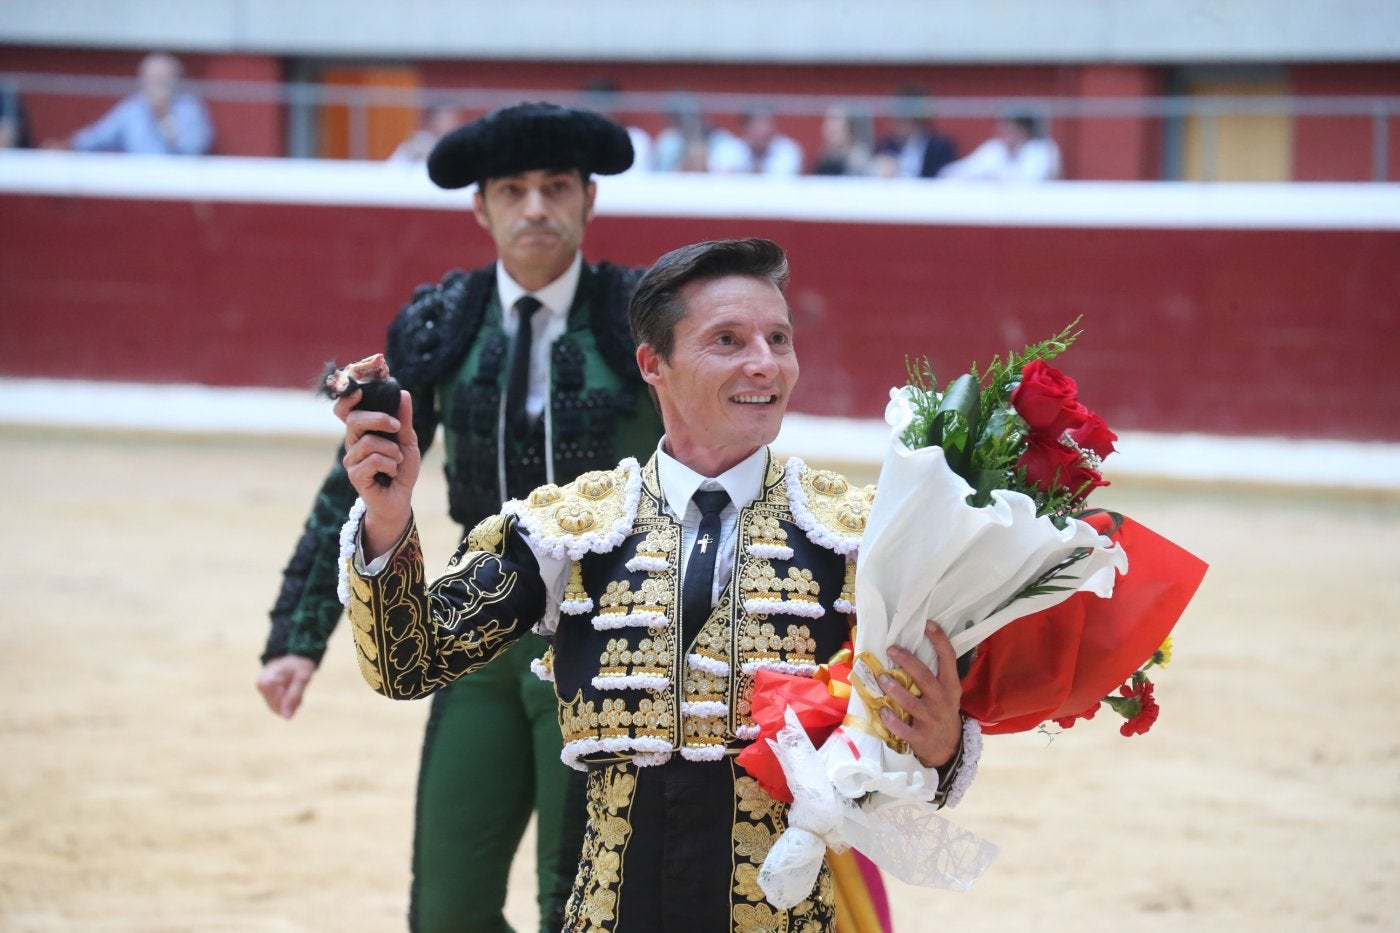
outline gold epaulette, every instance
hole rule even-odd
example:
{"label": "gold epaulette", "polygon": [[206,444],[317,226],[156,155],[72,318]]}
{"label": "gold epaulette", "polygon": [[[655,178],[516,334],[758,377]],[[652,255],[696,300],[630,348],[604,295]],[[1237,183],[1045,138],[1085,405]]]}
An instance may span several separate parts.
{"label": "gold epaulette", "polygon": [[587,472],[565,486],[550,484],[536,488],[525,500],[512,500],[503,507],[503,514],[515,515],[534,551],[553,557],[578,559],[586,553],[604,553],[620,545],[631,530],[636,517],[641,489],[641,470],[635,458],[627,458],[612,470]]}
{"label": "gold epaulette", "polygon": [[813,542],[844,555],[850,556],[860,546],[876,492],[875,485],[855,487],[844,477],[832,471],[807,468],[800,460],[793,458],[788,465],[788,492],[794,518]]}

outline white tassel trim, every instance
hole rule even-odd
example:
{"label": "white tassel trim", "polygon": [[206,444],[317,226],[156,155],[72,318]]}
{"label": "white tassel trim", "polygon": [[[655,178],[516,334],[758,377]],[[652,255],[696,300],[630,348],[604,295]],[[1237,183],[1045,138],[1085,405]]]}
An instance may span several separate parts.
{"label": "white tassel trim", "polygon": [[657,572],[662,572],[670,569],[670,563],[665,557],[638,555],[628,560],[625,564],[626,569],[634,573],[642,571]]}
{"label": "white tassel trim", "polygon": [[602,631],[631,627],[660,628],[669,625],[669,618],[663,613],[645,610],[628,613],[615,613],[595,616],[592,621],[592,626],[595,630]]}
{"label": "white tassel trim", "polygon": [[579,600],[570,599],[562,601],[560,605],[560,610],[562,614],[579,615],[585,614],[593,610],[594,604],[591,598]]}
{"label": "white tassel trim", "polygon": [[952,807],[961,802],[977,773],[983,749],[983,734],[979,723],[972,719],[966,719],[963,726],[963,753],[957,774],[949,790],[944,803],[944,807]]}
{"label": "white tassel trim", "polygon": [[729,708],[726,703],[715,701],[683,701],[681,705],[681,711],[683,715],[699,718],[714,719],[722,718],[728,715]]}
{"label": "white tassel trim", "polygon": [[348,607],[350,602],[349,577],[349,562],[355,559],[357,548],[357,539],[359,527],[366,510],[366,506],[362,498],[357,497],[348,514],[347,520],[343,525],[339,535],[340,555],[338,570],[337,595],[342,605]]}
{"label": "white tassel trim", "polygon": [[531,661],[529,667],[539,680],[550,683],[554,682],[555,678],[551,667],[543,663],[542,659],[537,658]]}
{"label": "white tassel trim", "polygon": [[658,691],[665,689],[670,683],[669,678],[662,675],[640,674],[628,675],[598,675],[592,678],[592,686],[600,690],[611,690],[644,689]]}
{"label": "white tassel trim", "polygon": [[761,731],[759,726],[754,724],[738,726],[735,730],[736,737],[742,740],[752,741],[757,739]]}
{"label": "white tassel trim", "polygon": [[760,670],[774,671],[780,673],[798,676],[809,676],[817,671],[818,667],[815,663],[781,661],[765,659],[745,661],[740,667],[742,674],[751,675]]}
{"label": "white tassel trim", "polygon": [[640,498],[642,483],[641,469],[636,459],[629,457],[619,463],[618,468],[626,473],[622,514],[607,530],[595,532],[591,531],[578,535],[564,534],[550,538],[543,536],[544,520],[522,500],[511,500],[502,506],[502,515],[514,515],[526,530],[526,537],[533,551],[539,556],[557,560],[565,558],[578,560],[588,553],[606,553],[622,545],[633,526]]}
{"label": "white tassel trim", "polygon": [[653,766],[665,763],[671,756],[672,748],[668,740],[657,738],[636,738],[628,736],[605,738],[591,738],[575,740],[565,744],[561,752],[561,760],[570,767],[581,771],[588,770],[581,759],[588,755],[603,752],[614,754],[634,752],[633,763],[639,766]]}
{"label": "white tassel trim", "polygon": [[842,535],[820,524],[809,510],[807,496],[800,479],[802,473],[806,468],[801,458],[791,457],[785,466],[785,477],[790,507],[795,521],[812,542],[847,557],[857,551],[861,542],[861,535]]}
{"label": "white tassel trim", "polygon": [[709,746],[685,746],[680,751],[682,758],[694,762],[723,760],[727,751],[724,745],[717,744]]}
{"label": "white tassel trim", "polygon": [[825,613],[825,609],[817,601],[775,599],[760,597],[750,597],[743,600],[743,607],[746,613],[769,615],[789,615],[807,618],[821,618]]}
{"label": "white tassel trim", "polygon": [[727,677],[730,673],[730,665],[726,662],[696,653],[687,654],[687,663],[689,668],[717,677]]}
{"label": "white tassel trim", "polygon": [[853,614],[857,611],[854,603],[848,600],[842,599],[838,599],[833,603],[833,608],[836,612],[844,614]]}
{"label": "white tassel trim", "polygon": [[783,545],[753,543],[748,545],[746,549],[750,555],[759,558],[785,560],[793,559],[794,553],[791,547]]}

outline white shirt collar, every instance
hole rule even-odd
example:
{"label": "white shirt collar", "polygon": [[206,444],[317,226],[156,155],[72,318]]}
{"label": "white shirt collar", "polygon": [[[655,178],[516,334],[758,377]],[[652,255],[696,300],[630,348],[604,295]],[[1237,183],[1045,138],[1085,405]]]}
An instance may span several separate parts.
{"label": "white shirt collar", "polygon": [[582,252],[576,252],[574,259],[564,273],[541,289],[529,292],[511,277],[499,259],[496,264],[496,284],[502,307],[506,332],[512,335],[517,325],[517,315],[514,308],[516,301],[525,294],[531,294],[541,302],[548,313],[556,317],[566,317],[573,303],[581,273]]}
{"label": "white shirt collar", "polygon": [[658,477],[668,510],[679,520],[683,519],[688,505],[695,492],[701,488],[723,488],[729,495],[735,508],[744,508],[761,494],[768,463],[768,447],[761,447],[748,457],[717,477],[709,478],[702,476],[664,451],[664,435],[657,449]]}

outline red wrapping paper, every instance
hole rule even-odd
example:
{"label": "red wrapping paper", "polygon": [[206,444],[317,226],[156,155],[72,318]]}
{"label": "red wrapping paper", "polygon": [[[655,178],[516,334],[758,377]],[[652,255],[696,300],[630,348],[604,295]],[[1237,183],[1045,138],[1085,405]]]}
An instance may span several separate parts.
{"label": "red wrapping paper", "polygon": [[[760,730],[757,739],[737,755],[737,762],[776,800],[791,803],[793,798],[780,764],[765,739],[775,738],[785,724],[784,711],[790,705],[816,748],[821,746],[845,717],[849,698],[833,696],[826,682],[812,677],[802,677],[761,670],[755,673],[750,715]],[[843,681],[849,672],[849,665],[830,665],[833,677]]]}
{"label": "red wrapping paper", "polygon": [[[1130,570],[1117,579],[1111,600],[1081,591],[1055,607],[1014,621],[982,642],[963,682],[962,711],[978,720],[988,735],[1032,730],[1047,720],[1080,714],[1114,691],[1146,661],[1165,640],[1199,586],[1207,567],[1205,562],[1135,521],[1125,518],[1112,537],[1126,549]],[[1088,520],[1105,533],[1110,519],[1099,513]]]}

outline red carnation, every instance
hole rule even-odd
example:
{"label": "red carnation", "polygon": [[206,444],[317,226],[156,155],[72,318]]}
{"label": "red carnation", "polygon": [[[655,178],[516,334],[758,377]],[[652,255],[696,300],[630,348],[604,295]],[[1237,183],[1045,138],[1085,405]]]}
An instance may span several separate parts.
{"label": "red carnation", "polygon": [[1160,709],[1153,695],[1154,685],[1149,679],[1135,677],[1133,683],[1123,685],[1119,691],[1122,697],[1110,697],[1105,700],[1127,720],[1120,728],[1120,733],[1125,737],[1147,733],[1158,718]]}
{"label": "red carnation", "polygon": [[1070,716],[1054,719],[1055,723],[1062,728],[1066,729],[1070,728],[1080,719],[1088,720],[1093,718],[1099,709],[1101,703],[1097,703],[1085,710]]}

